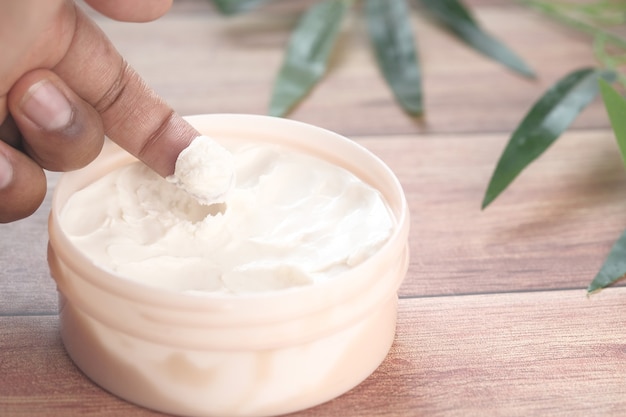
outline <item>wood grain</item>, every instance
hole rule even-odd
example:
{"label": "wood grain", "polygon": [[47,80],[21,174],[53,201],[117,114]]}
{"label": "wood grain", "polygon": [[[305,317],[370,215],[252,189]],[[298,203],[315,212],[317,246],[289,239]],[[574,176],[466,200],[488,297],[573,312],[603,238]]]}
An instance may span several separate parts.
{"label": "wood grain", "polygon": [[46,251],[48,238],[47,229],[47,220],[50,207],[52,192],[58,178],[59,173],[48,173],[48,192],[42,206],[29,218],[9,224],[0,224],[0,316],[6,315],[33,314],[55,314],[57,310],[57,297],[54,282],[50,276],[46,259]]}
{"label": "wood grain", "polygon": [[[551,84],[572,69],[594,64],[589,39],[507,0],[471,0],[472,8],[483,26],[526,59],[537,70],[538,80],[527,80],[478,55],[420,15],[413,15],[423,68],[427,112],[424,119],[412,119],[400,111],[376,68],[359,16],[351,16],[325,81],[294,112],[291,117],[325,127],[350,137],[381,157],[396,173],[404,187],[411,212],[411,263],[401,294],[397,339],[388,358],[368,380],[342,397],[296,416],[370,416],[393,417],[426,416],[622,416],[626,410],[624,304],[626,288],[616,287],[587,299],[584,292],[614,241],[626,227],[626,178],[603,107],[597,101],[577,120],[571,130],[528,170],[485,212],[479,206],[490,175],[510,133],[532,103]],[[302,9],[315,0],[274,3],[253,13],[228,19],[218,16],[208,0],[178,0],[165,18],[149,24],[116,23],[89,11],[129,61],[181,114],[221,112],[266,113],[272,83],[292,27]],[[32,217],[0,228],[0,416],[159,416],[113,397],[90,382],[72,364],[59,341],[55,287],[45,262],[46,224],[51,195]],[[49,189],[53,189],[59,174],[49,174]]]}
{"label": "wood grain", "polygon": [[352,415],[383,416],[519,416],[542,415],[558,416],[621,415],[626,407],[624,379],[626,370],[624,345],[623,316],[619,314],[626,292],[620,288],[587,300],[583,291],[565,291],[445,297],[403,300],[401,304],[397,339],[389,357],[372,377],[344,397],[302,414],[306,416]]}
{"label": "wood grain", "polygon": [[[328,403],[293,415],[305,417],[338,415],[394,417],[425,416],[518,416],[539,415],[562,416],[621,415],[626,406],[626,352],[623,341],[626,336],[626,320],[621,312],[626,294],[626,289],[612,289],[588,299],[581,290],[404,299],[400,301],[398,333],[389,356],[372,376],[350,392]],[[55,316],[0,317],[2,360],[0,364],[0,416],[80,416],[84,415],[141,417],[162,415],[129,404],[110,395],[89,382],[72,364],[64,352],[57,333]]]}
{"label": "wood grain", "polygon": [[[626,179],[612,133],[604,131],[573,131],[567,134],[538,161],[519,177],[494,205],[481,212],[480,202],[496,161],[508,138],[501,134],[450,135],[415,137],[408,136],[360,137],[354,138],[384,160],[398,176],[406,193],[412,218],[410,240],[412,252],[409,272],[400,291],[401,296],[485,293],[567,288],[585,288],[594,276],[615,240],[626,227]],[[56,310],[56,293],[45,262],[45,221],[49,204],[49,199],[32,219],[0,227],[4,237],[0,241],[2,273],[10,279],[0,280],[0,314],[40,313],[53,314]]]}
{"label": "wood grain", "polygon": [[[537,71],[538,79],[528,81],[468,48],[437,26],[415,13],[413,17],[423,70],[426,113],[425,119],[414,119],[403,113],[395,103],[375,64],[360,15],[356,11],[346,27],[331,68],[325,79],[290,117],[331,129],[346,135],[374,134],[511,131],[536,99],[558,79],[573,69],[595,64],[588,38],[508,1],[499,1],[476,6],[473,10],[484,27],[522,56]],[[272,83],[282,60],[283,49],[300,12],[306,5],[266,9],[227,19],[215,14],[208,1],[186,2],[180,13],[175,9],[159,21],[142,25],[132,25],[99,18],[101,26],[140,74],[182,114],[225,112],[265,114],[268,107]],[[576,127],[595,128],[608,126],[602,107],[597,102],[576,121]]]}
{"label": "wood grain", "polygon": [[357,140],[385,160],[398,176],[406,193],[412,218],[410,241],[412,257],[408,276],[401,290],[401,296],[483,293],[565,288],[586,288],[608,254],[610,247],[626,227],[626,178],[612,133],[608,131],[579,131],[565,134],[559,142],[523,173],[493,205],[481,212],[480,205],[494,166],[508,138],[500,134],[424,137],[418,140],[409,137],[361,138]]}

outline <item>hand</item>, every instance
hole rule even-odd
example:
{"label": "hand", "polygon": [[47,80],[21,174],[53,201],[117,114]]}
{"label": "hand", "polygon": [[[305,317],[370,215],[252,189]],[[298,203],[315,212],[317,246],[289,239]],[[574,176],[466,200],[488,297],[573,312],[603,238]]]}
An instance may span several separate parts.
{"label": "hand", "polygon": [[[128,65],[93,21],[71,0],[0,0],[0,49],[3,55],[0,59],[0,224],[27,217],[41,204],[46,191],[46,181],[43,170],[64,171],[80,168],[94,159],[100,151],[105,134],[163,176],[172,175],[177,156],[198,133],[157,96]],[[146,21],[158,18],[168,10],[172,0],[85,0],[95,9],[112,18],[128,21]]]}

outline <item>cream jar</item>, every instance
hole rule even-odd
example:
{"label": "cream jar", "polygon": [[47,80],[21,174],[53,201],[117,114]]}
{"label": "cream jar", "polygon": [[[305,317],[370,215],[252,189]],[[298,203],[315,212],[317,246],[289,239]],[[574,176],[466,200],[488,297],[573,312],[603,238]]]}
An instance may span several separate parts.
{"label": "cream jar", "polygon": [[407,203],[398,180],[386,165],[364,148],[337,134],[299,122],[263,116],[241,115],[201,115],[187,118],[202,134],[221,140],[246,140],[283,146],[316,156],[348,170],[382,194],[395,220],[395,226],[389,239],[378,251],[358,265],[323,282],[286,289],[233,295],[217,293],[199,296],[147,286],[116,275],[96,265],[69,239],[60,222],[60,213],[70,196],[109,172],[132,161],[132,157],[109,142],[101,154],[90,166],[63,175],[55,190],[49,224],[49,266],[58,288],[62,339],[71,358],[90,379],[113,394],[144,407],[181,416],[272,416],[296,411],[320,404],[344,393],[364,380],[378,367],[388,353],[394,338],[397,309],[397,290],[407,271],[409,219]]}

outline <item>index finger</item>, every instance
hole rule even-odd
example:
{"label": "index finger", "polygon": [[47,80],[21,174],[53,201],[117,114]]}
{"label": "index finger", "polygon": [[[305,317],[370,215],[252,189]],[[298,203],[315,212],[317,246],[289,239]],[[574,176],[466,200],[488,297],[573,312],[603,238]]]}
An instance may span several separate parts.
{"label": "index finger", "polygon": [[136,72],[128,65],[98,26],[76,6],[76,25],[74,37],[65,56],[53,69],[67,84],[74,91],[97,110],[102,118],[105,134],[129,152],[137,157],[162,176],[168,176],[174,172],[175,162],[180,153],[199,133],[169,107],[154,91],[150,89]]}

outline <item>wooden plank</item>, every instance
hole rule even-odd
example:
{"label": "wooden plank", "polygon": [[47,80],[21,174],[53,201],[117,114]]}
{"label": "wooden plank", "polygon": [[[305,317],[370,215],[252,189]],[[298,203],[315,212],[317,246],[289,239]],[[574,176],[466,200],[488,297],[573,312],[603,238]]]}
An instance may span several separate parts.
{"label": "wooden plank", "polygon": [[46,259],[46,251],[48,238],[47,229],[47,222],[53,189],[59,176],[59,173],[48,173],[48,192],[42,205],[31,217],[9,224],[0,224],[0,315],[27,314],[54,314],[57,310],[56,304],[57,298],[54,282],[50,276]]}
{"label": "wooden plank", "polygon": [[[346,33],[327,79],[292,116],[346,134],[372,150],[390,165],[405,187],[412,215],[411,265],[401,293],[398,335],[389,357],[372,377],[339,399],[296,415],[301,416],[510,416],[549,415],[553,416],[622,415],[626,405],[623,302],[626,288],[615,288],[586,299],[583,289],[596,272],[614,240],[626,226],[623,169],[602,108],[597,102],[575,125],[578,129],[601,128],[593,131],[572,131],[555,145],[488,210],[480,213],[479,204],[491,172],[510,131],[537,96],[566,71],[593,62],[588,40],[509,2],[496,0],[471,1],[481,22],[536,67],[541,78],[535,82],[525,81],[467,49],[419,17],[414,17],[424,67],[428,117],[417,122],[401,114],[376,70],[359,22],[351,21],[353,32]],[[214,112],[265,113],[272,81],[301,2],[279,2],[259,12],[229,20],[217,16],[207,0],[183,0],[162,20],[141,26],[96,19],[139,72],[183,114]],[[33,217],[0,228],[0,416],[153,416],[160,415],[119,400],[93,385],[75,368],[63,350],[57,329],[56,293],[45,260],[48,199]],[[58,176],[50,175],[50,188]]]}
{"label": "wooden plank", "polygon": [[424,136],[420,141],[410,137],[360,138],[360,142],[382,158],[398,176],[405,190],[412,218],[410,240],[412,256],[408,275],[401,289],[402,296],[481,293],[547,289],[585,288],[599,269],[613,243],[626,227],[626,177],[612,133],[608,131],[570,132],[563,137],[515,181],[491,207],[481,212],[480,206],[486,187],[497,160],[508,139],[502,135]]}
{"label": "wooden plank", "polygon": [[98,416],[126,416],[133,417],[162,415],[132,405],[109,394],[88,380],[73,364],[63,348],[58,331],[57,316],[39,316],[15,317],[0,317],[0,328],[3,334],[0,343],[0,415],[7,417],[38,416],[43,417],[64,416],[68,417],[89,415]]}
{"label": "wooden plank", "polygon": [[[423,120],[414,119],[404,114],[395,103],[376,66],[360,19],[355,17],[347,24],[331,69],[324,81],[291,116],[348,135],[407,133],[478,132],[511,131],[536,99],[558,79],[573,69],[595,64],[589,39],[520,6],[502,2],[477,2],[473,11],[485,27],[528,61],[540,77],[535,81],[523,79],[466,47],[447,33],[414,12],[413,17],[424,73],[426,115]],[[182,114],[233,112],[238,113],[266,113],[273,81],[282,60],[283,51],[291,30],[303,5],[298,1],[300,9],[290,2],[276,2],[274,7],[231,18],[216,15],[208,1],[174,3],[172,11],[159,21],[139,26],[98,18],[100,25],[140,74]],[[594,128],[609,126],[602,107],[598,101],[576,123],[577,127]]]}
{"label": "wooden plank", "polygon": [[589,300],[582,291],[562,291],[538,293],[506,294],[402,300],[397,339],[391,354],[375,374],[363,384],[344,397],[301,415],[402,416],[522,416],[539,415],[562,416],[621,416],[626,406],[626,387],[623,383],[626,372],[624,344],[624,316],[621,312],[626,291],[615,288]]}
{"label": "wooden plank", "polygon": [[[362,384],[342,397],[323,405],[294,415],[305,417],[337,415],[354,416],[526,416],[531,415],[576,416],[600,415],[621,416],[626,406],[626,366],[624,345],[626,322],[622,310],[626,289],[618,288],[587,298],[582,290],[406,299],[401,300],[397,338],[389,356],[378,370]],[[0,340],[0,414],[7,417],[64,415],[68,417],[85,415],[102,416],[124,415],[130,417],[160,415],[131,405],[104,392],[88,381],[72,364],[64,352],[57,333],[57,320],[55,316],[0,317],[3,336]]]}
{"label": "wooden plank", "polygon": [[[411,136],[363,137],[357,140],[383,159],[399,177],[405,190],[412,218],[410,239],[411,261],[409,272],[401,289],[401,296],[482,293],[548,289],[585,288],[600,267],[612,244],[626,227],[626,200],[624,196],[626,178],[611,131],[569,132],[531,167],[486,211],[481,212],[480,203],[489,178],[508,137],[500,134],[423,136],[418,139]],[[48,200],[37,214],[19,223],[0,226],[0,314],[56,312],[56,293],[45,263],[46,221],[49,205]],[[50,187],[56,182],[51,176]]]}
{"label": "wooden plank", "polygon": [[[349,134],[359,132],[380,136],[364,140],[396,170],[406,185],[414,221],[411,243],[416,250],[403,295],[477,292],[585,286],[614,239],[624,227],[620,194],[622,190],[621,169],[608,133],[578,137],[569,141],[564,155],[551,151],[544,164],[536,167],[487,213],[479,214],[478,207],[488,177],[506,137],[502,135],[415,135],[423,128],[435,132],[509,129],[521,110],[509,106],[527,106],[536,92],[520,87],[520,80],[489,61],[472,58],[473,53],[456,46],[448,35],[419,22],[420,37],[429,80],[432,100],[440,100],[440,107],[429,110],[428,123],[421,127],[405,118],[387,98],[373,106],[364,95],[388,95],[386,89],[374,81],[378,76],[361,36],[348,37],[344,49],[350,54],[337,61],[328,82],[299,109],[296,117]],[[217,17],[207,2],[178,2],[164,20],[140,26],[98,19],[142,73],[184,113],[223,111],[263,112],[261,104],[267,95],[272,74],[295,14],[292,9],[250,15],[232,20]],[[44,257],[47,204],[33,218],[0,228],[0,314],[55,312],[54,284],[49,280]],[[476,12],[491,30],[520,43],[531,56],[556,78],[562,65],[569,66],[589,58],[585,40],[505,2],[479,2]],[[605,116],[593,116],[591,125],[606,124]],[[454,107],[465,100],[464,109]],[[544,178],[555,178],[551,186]],[[392,136],[407,130],[406,136]],[[496,98],[490,91],[504,95]]]}

